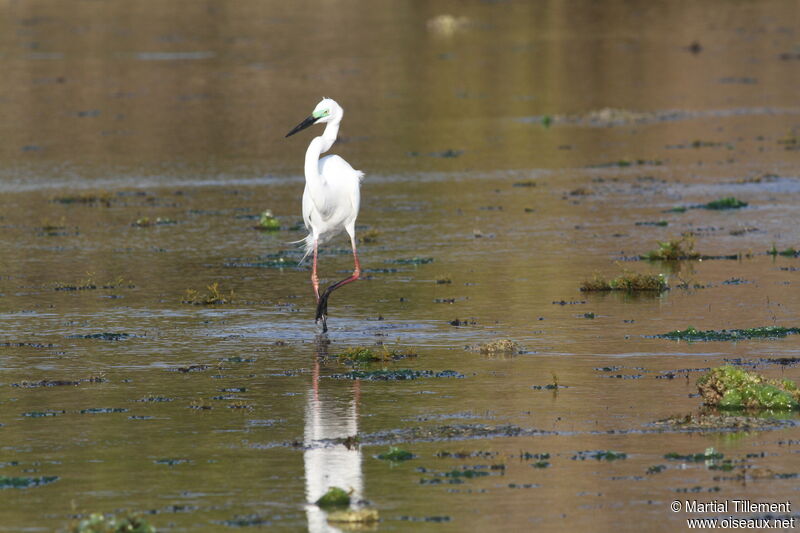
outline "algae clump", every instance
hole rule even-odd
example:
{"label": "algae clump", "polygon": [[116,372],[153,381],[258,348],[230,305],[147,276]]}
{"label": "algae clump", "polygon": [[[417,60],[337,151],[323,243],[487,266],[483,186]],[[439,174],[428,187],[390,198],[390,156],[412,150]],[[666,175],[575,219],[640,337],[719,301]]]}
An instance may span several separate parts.
{"label": "algae clump", "polygon": [[278,219],[272,214],[271,210],[265,210],[260,216],[256,229],[267,231],[276,231],[280,229],[280,223]]}
{"label": "algae clump", "polygon": [[327,492],[316,501],[316,505],[322,508],[339,507],[344,507],[350,505],[350,494],[343,489],[342,488],[333,486],[329,488]]}
{"label": "algae clump", "polygon": [[715,368],[698,379],[698,388],[705,404],[722,409],[775,410],[800,410],[800,392],[795,383],[789,380],[775,380],[728,365]]}
{"label": "algae clump", "polygon": [[702,331],[690,326],[685,330],[678,330],[654,336],[656,338],[664,338],[674,340],[699,341],[729,341],[746,340],[756,338],[783,338],[791,334],[800,334],[800,328],[792,327],[789,328],[777,326],[766,326],[744,329],[718,330],[712,330]]}
{"label": "algae clump", "polygon": [[644,274],[625,271],[623,274],[613,279],[607,280],[596,275],[592,280],[585,280],[581,285],[580,290],[586,292],[601,291],[624,291],[628,292],[647,291],[662,292],[668,290],[669,288],[666,278],[663,274]]}
{"label": "algae clump", "polygon": [[748,203],[737,199],[733,197],[725,197],[702,205],[703,208],[713,210],[720,210],[735,209],[742,208],[748,206]]}
{"label": "algae clump", "polygon": [[397,447],[390,447],[388,452],[377,455],[377,458],[383,460],[388,460],[393,462],[397,462],[409,460],[415,456],[412,453]]}

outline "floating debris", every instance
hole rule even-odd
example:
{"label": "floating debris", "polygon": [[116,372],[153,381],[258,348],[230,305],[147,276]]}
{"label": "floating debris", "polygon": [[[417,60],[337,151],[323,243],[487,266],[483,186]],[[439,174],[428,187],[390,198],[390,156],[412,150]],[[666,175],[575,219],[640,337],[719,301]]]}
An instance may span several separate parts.
{"label": "floating debris", "polygon": [[368,244],[377,242],[381,232],[376,229],[369,229],[362,232],[358,234],[358,243]]}
{"label": "floating debris", "polygon": [[38,411],[28,412],[22,413],[22,416],[32,418],[36,418],[53,417],[67,413],[63,410],[48,410],[46,411]]}
{"label": "floating debris", "polygon": [[163,225],[173,225],[178,223],[176,221],[169,218],[163,217],[158,217],[153,220],[148,217],[142,217],[130,224],[134,227],[149,227]]}
{"label": "floating debris", "polygon": [[117,341],[126,339],[132,337],[132,335],[127,333],[118,333],[102,332],[104,333],[86,334],[77,334],[68,336],[68,338],[83,339],[91,339],[111,341]]}
{"label": "floating debris", "polygon": [[82,380],[51,380],[45,379],[37,382],[22,381],[18,383],[12,383],[11,387],[30,388],[64,386],[78,386]]}
{"label": "floating debris", "polygon": [[623,274],[616,278],[608,280],[597,275],[591,280],[584,281],[581,285],[580,290],[585,292],[598,291],[621,291],[632,292],[645,291],[662,292],[670,289],[664,274],[645,274],[626,271]]}
{"label": "floating debris", "polygon": [[344,507],[349,505],[351,500],[349,493],[340,487],[333,486],[328,489],[329,490],[314,503],[321,508],[340,507]]}
{"label": "floating debris", "polygon": [[467,348],[485,355],[514,355],[520,353],[519,346],[517,343],[509,339],[499,339],[475,346],[468,346]]}
{"label": "floating debris", "polygon": [[216,305],[233,303],[234,295],[233,289],[228,295],[224,295],[219,291],[219,282],[215,282],[207,287],[208,293],[201,293],[197,290],[191,289],[186,289],[185,297],[181,303],[195,305]]}
{"label": "floating debris", "polygon": [[445,370],[438,372],[427,370],[419,370],[404,369],[400,370],[376,370],[372,371],[356,370],[348,373],[331,375],[330,377],[336,379],[361,379],[371,381],[388,381],[411,380],[422,378],[464,378],[464,374],[451,370]]}
{"label": "floating debris", "polygon": [[642,166],[646,165],[655,166],[659,166],[664,163],[660,160],[631,159],[622,159],[620,160],[606,163],[591,165],[587,168],[612,168],[617,167],[621,168],[635,166]]}
{"label": "floating debris", "polygon": [[599,461],[603,460],[607,461],[622,460],[627,458],[627,454],[622,452],[617,452],[609,450],[590,450],[588,451],[579,451],[570,459],[575,460],[579,460],[594,459]]}
{"label": "floating debris", "polygon": [[688,234],[684,234],[679,238],[662,242],[658,242],[658,249],[650,251],[645,255],[640,257],[641,259],[670,261],[700,259],[702,255],[694,250],[694,237]]}
{"label": "floating debris", "polygon": [[327,521],[336,524],[370,524],[379,521],[379,514],[376,509],[368,508],[355,510],[351,509],[345,510],[341,510],[332,512],[327,515]]}
{"label": "floating debris", "polygon": [[800,328],[790,328],[775,326],[766,326],[746,329],[716,330],[701,331],[691,327],[681,331],[678,330],[659,335],[655,335],[651,338],[662,338],[674,340],[699,341],[730,341],[747,340],[757,338],[763,338],[770,339],[783,338],[792,334],[800,334]]}
{"label": "floating debris", "polygon": [[708,413],[673,416],[653,423],[655,427],[692,431],[730,431],[737,432],[757,430],[772,430],[798,426],[796,421],[784,419],[767,418],[760,416],[745,416],[725,414],[721,415]]}
{"label": "floating debris", "polygon": [[697,463],[702,462],[722,459],[725,455],[716,451],[713,447],[709,447],[702,453],[684,455],[673,452],[668,453],[664,455],[664,459],[686,462],[693,462]]}
{"label": "floating debris", "polygon": [[431,263],[435,259],[428,257],[412,257],[414,258],[402,259],[387,260],[384,262],[392,264],[411,265],[418,265]]}
{"label": "floating debris", "polygon": [[658,221],[639,221],[634,224],[637,226],[654,226],[665,227],[669,225],[668,221],[664,220],[660,220]]}
{"label": "floating debris", "polygon": [[770,379],[755,373],[731,366],[726,365],[714,369],[699,378],[697,384],[705,405],[722,409],[775,410],[795,410],[800,409],[800,391],[795,383],[787,379],[779,380]]}

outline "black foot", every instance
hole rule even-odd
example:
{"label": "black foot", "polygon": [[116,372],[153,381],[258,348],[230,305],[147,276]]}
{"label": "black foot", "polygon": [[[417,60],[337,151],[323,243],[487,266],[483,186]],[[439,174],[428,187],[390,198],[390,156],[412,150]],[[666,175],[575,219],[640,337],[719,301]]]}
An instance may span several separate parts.
{"label": "black foot", "polygon": [[315,321],[316,325],[322,322],[322,331],[323,333],[327,332],[327,305],[328,301],[329,291],[325,291],[321,296],[317,306]]}

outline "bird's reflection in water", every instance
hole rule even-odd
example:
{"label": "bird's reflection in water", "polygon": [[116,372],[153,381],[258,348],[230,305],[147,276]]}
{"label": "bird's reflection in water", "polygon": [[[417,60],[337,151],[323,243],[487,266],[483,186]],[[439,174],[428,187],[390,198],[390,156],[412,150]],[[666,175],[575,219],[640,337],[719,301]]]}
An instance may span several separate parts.
{"label": "bird's reflection in water", "polygon": [[320,387],[320,362],[328,356],[328,340],[325,334],[316,337],[316,351],[312,377],[312,387],[309,392],[305,410],[304,450],[304,464],[306,487],[308,530],[313,533],[341,531],[327,522],[326,512],[313,504],[332,487],[339,487],[350,493],[351,507],[357,507],[363,496],[362,452],[359,445],[355,442],[333,443],[333,439],[343,440],[358,435],[358,410],[360,395],[360,384],[358,380],[347,384],[346,390],[340,386],[344,383],[334,380],[326,380],[325,386]]}

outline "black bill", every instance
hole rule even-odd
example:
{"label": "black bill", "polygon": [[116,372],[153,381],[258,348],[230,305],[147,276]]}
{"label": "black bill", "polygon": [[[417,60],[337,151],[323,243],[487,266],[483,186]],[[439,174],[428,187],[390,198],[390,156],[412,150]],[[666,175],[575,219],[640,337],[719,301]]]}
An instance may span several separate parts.
{"label": "black bill", "polygon": [[305,119],[288,133],[287,133],[285,137],[288,137],[310,126],[316,122],[317,118],[312,115]]}

